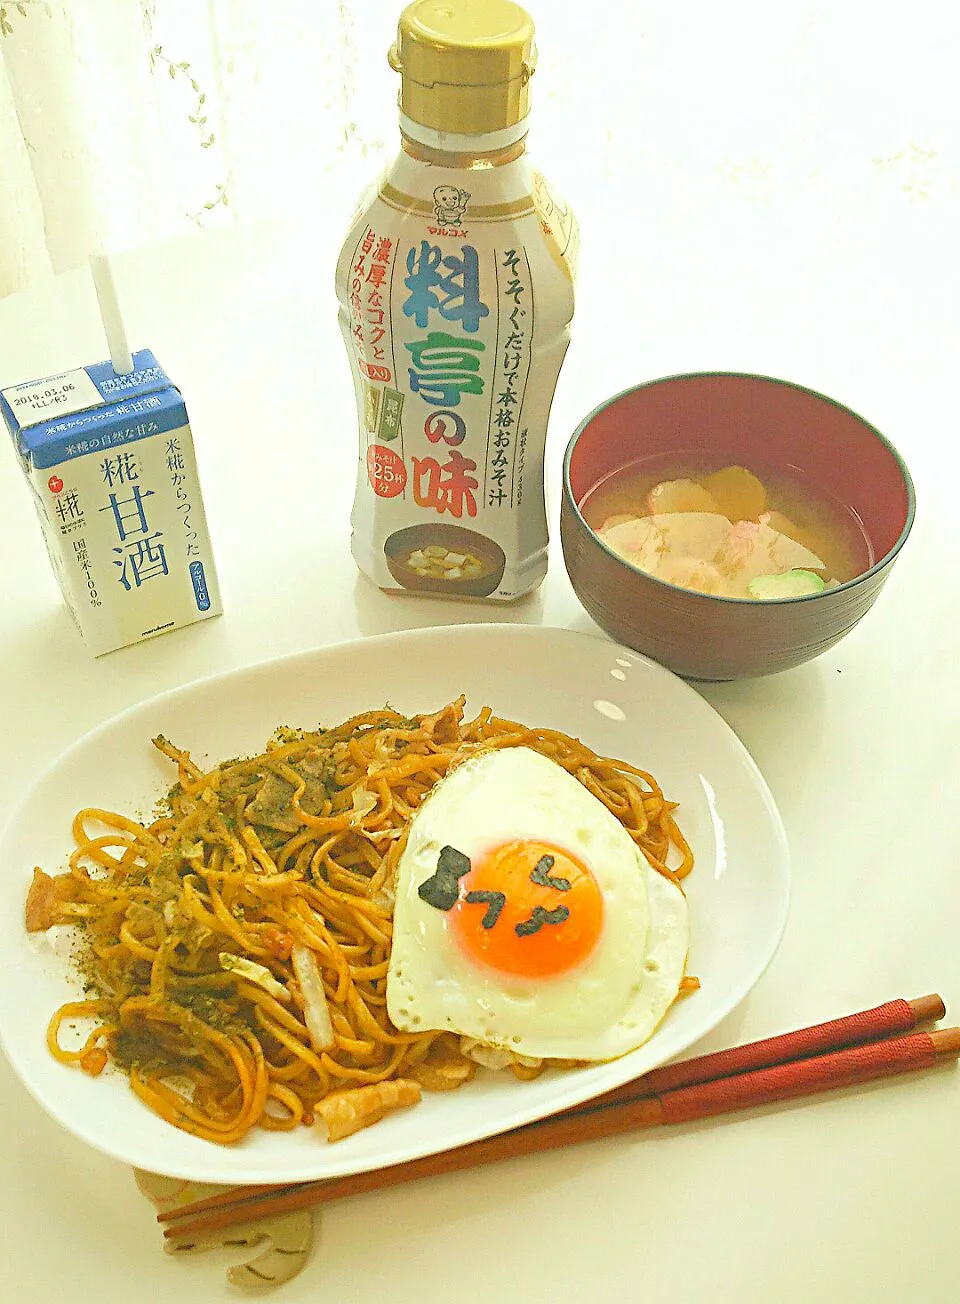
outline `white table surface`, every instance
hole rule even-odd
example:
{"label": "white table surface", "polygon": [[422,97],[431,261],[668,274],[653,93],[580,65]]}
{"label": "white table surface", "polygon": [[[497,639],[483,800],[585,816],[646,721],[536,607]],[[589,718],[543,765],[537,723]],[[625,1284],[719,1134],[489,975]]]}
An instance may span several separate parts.
{"label": "white table surface", "polygon": [[[122,257],[116,267],[134,347],[151,347],[184,392],[192,418],[225,606],[225,616],[95,660],[86,653],[62,605],[9,440],[0,447],[0,682],[3,686],[0,817],[5,818],[42,768],[83,732],[122,708],[188,680],[295,650],[408,627],[486,620],[524,621],[598,632],[571,594],[556,536],[560,458],[570,430],[601,397],[642,379],[700,367],[764,371],[821,389],[862,412],[898,445],[917,481],[918,523],[875,608],[846,640],[814,664],[767,679],[699,688],[753,752],[779,803],[793,851],[794,897],[785,939],[756,990],[698,1049],[717,1049],[896,998],[940,990],[952,1022],[960,1022],[960,876],[957,857],[958,589],[956,556],[958,267],[954,197],[924,204],[891,192],[871,220],[847,206],[833,227],[814,188],[791,203],[657,209],[653,194],[628,246],[617,244],[620,214],[636,211],[628,177],[612,178],[604,203],[581,205],[584,247],[574,339],[557,393],[547,450],[553,536],[549,576],[536,596],[511,609],[386,596],[356,574],[347,545],[356,438],[352,395],[335,319],[331,271],[350,200],[294,225],[200,235]],[[950,1068],[879,1086],[423,1182],[327,1209],[309,1266],[277,1298],[329,1302],[613,1299],[687,1302],[954,1301],[954,1243],[960,1198],[960,1076]],[[0,1298],[127,1303],[132,1295],[188,1303],[230,1298],[223,1251],[181,1261],[162,1255],[156,1226],[126,1167],[87,1148],[48,1119],[0,1059],[0,1214],[5,1252]],[[100,359],[103,352],[89,279],[77,272],[0,302],[0,385]],[[21,893],[28,866],[2,865],[2,891]]]}

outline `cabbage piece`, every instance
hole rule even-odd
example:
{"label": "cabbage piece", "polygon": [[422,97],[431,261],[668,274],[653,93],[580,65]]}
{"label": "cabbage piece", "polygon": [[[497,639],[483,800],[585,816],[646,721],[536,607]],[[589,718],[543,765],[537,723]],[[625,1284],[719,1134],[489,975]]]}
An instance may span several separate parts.
{"label": "cabbage piece", "polygon": [[277,980],[268,968],[250,959],[226,952],[220,952],[219,957],[220,968],[236,974],[259,986],[277,999],[287,1002],[291,1002],[291,996],[287,988]]}
{"label": "cabbage piece", "polygon": [[291,961],[303,998],[304,1018],[313,1047],[318,1053],[331,1049],[335,1043],[335,1037],[319,966],[315,954],[310,948],[298,943],[293,946],[291,952]]}

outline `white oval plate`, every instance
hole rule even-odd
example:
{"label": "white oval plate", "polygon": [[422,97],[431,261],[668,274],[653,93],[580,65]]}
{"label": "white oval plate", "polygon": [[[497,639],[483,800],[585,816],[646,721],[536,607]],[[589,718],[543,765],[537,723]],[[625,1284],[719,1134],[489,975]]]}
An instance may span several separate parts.
{"label": "white oval plate", "polygon": [[[676,1056],[714,1028],[755,985],[777,949],[788,912],[789,870],[785,833],[771,795],[751,757],[726,723],[693,689],[659,666],[608,641],[575,632],[518,625],[476,625],[392,634],[299,654],[197,682],[142,703],[85,735],[42,774],[0,837],[0,860],[6,876],[0,906],[0,1039],[11,1064],[41,1105],[67,1129],[99,1150],[137,1167],[185,1179],[236,1184],[301,1180],[359,1172],[442,1150],[526,1123],[610,1089]],[[425,1095],[423,1102],[339,1143],[329,1144],[314,1128],[279,1134],[257,1130],[240,1144],[226,1148],[191,1136],[160,1120],[138,1101],[119,1071],[96,1079],[55,1062],[44,1045],[45,1028],[55,1007],[78,993],[65,964],[41,938],[27,936],[23,920],[25,894],[35,864],[52,873],[65,865],[73,813],[89,804],[147,817],[172,780],[171,768],[149,743],[160,732],[204,762],[258,752],[277,725],[329,725],[385,702],[405,713],[431,712],[464,691],[470,713],[489,703],[498,714],[576,735],[598,752],[623,758],[651,771],[679,807],[678,819],[696,854],[696,867],[687,882],[691,919],[690,971],[701,979],[702,989],[675,1006],[647,1044],[617,1061],[574,1072],[551,1072],[528,1084],[487,1072],[456,1092]]]}

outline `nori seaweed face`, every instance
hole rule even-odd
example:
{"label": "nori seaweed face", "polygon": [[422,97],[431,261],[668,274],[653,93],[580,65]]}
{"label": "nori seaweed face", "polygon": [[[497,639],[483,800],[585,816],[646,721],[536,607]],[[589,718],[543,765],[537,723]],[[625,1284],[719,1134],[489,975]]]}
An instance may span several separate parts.
{"label": "nori seaweed face", "polygon": [[459,895],[459,879],[469,872],[472,864],[468,856],[447,844],[440,850],[436,873],[419,885],[418,894],[421,899],[438,909],[445,911],[451,910],[456,903]]}

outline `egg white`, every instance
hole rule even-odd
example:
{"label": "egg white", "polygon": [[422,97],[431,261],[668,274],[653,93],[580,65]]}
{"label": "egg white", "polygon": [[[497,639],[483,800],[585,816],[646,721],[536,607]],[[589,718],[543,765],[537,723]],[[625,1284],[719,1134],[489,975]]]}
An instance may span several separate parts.
{"label": "egg white", "polygon": [[[649,866],[615,815],[557,763],[526,747],[487,752],[463,763],[437,785],[414,816],[398,870],[392,949],[387,978],[387,1010],[394,1025],[403,1031],[450,1030],[489,1045],[531,1057],[597,1061],[615,1058],[642,1044],[656,1028],[676,996],[683,975],[688,945],[687,903],[683,891]],[[451,845],[475,862],[494,847],[515,839],[540,839],[570,853],[593,871],[604,901],[603,926],[594,949],[575,969],[558,976],[530,978],[504,974],[471,960],[452,935],[448,913],[419,898],[418,887],[435,872],[441,847]]]}

